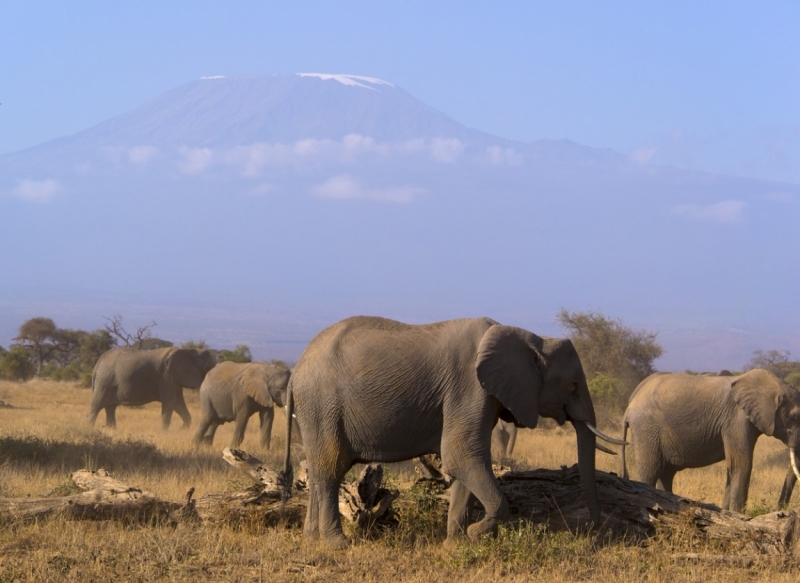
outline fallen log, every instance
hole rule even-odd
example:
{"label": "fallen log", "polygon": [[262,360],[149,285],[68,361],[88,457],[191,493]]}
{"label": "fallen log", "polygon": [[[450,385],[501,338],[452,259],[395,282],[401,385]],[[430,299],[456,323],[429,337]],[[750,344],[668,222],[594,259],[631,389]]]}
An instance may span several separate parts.
{"label": "fallen log", "polygon": [[73,473],[72,479],[76,486],[86,491],[74,495],[58,497],[33,498],[29,497],[0,499],[0,523],[17,522],[28,522],[56,515],[73,520],[119,520],[124,522],[137,523],[168,519],[181,508],[181,504],[159,500],[149,493],[115,480],[103,469],[97,471],[81,470]]}
{"label": "fallen log", "polygon": [[[596,476],[602,523],[599,530],[606,539],[646,543],[654,538],[668,539],[678,546],[702,548],[708,552],[715,550],[724,555],[738,554],[759,555],[800,555],[800,518],[794,511],[779,511],[753,518],[737,513],[723,510],[713,505],[694,501],[650,487],[642,483],[622,479],[614,474],[597,471]],[[550,529],[576,532],[587,529],[589,518],[577,465],[557,470],[544,469],[522,472],[507,472],[498,478],[501,489],[508,498],[513,520],[547,524]]]}
{"label": "fallen log", "polygon": [[[781,511],[752,518],[658,490],[641,483],[622,479],[613,474],[598,471],[596,475],[602,522],[596,532],[601,540],[618,540],[635,544],[648,544],[654,539],[668,540],[672,546],[676,560],[695,561],[705,560],[732,561],[729,557],[777,558],[800,555],[800,517],[793,511]],[[191,488],[184,503],[163,501],[146,492],[115,480],[104,470],[75,472],[71,478],[83,493],[61,497],[0,499],[0,523],[37,520],[54,514],[77,520],[117,520],[142,523],[159,520],[265,526],[302,524],[308,501],[303,468],[299,467],[293,496],[284,502],[280,501],[280,487],[272,476],[277,475],[251,456],[235,454],[230,459],[255,482],[252,487],[240,492],[210,493],[195,499]],[[589,514],[585,504],[578,467],[556,470],[512,471],[497,466],[499,486],[508,499],[513,523],[546,524],[550,530],[588,531]],[[368,528],[378,520],[398,521],[391,508],[399,493],[382,488],[382,471],[379,466],[365,466],[358,480],[341,488],[340,511],[359,528]],[[436,486],[426,489],[426,496],[447,498],[446,485],[451,481],[429,459],[428,463],[435,471],[420,479]],[[444,516],[448,505],[444,503],[429,506]],[[472,519],[480,519],[480,505],[476,504]]]}
{"label": "fallen log", "polygon": [[[246,493],[235,493],[225,500],[224,505],[230,507],[225,511],[241,514],[248,514],[243,507],[257,503],[267,522],[273,524],[295,520],[296,515],[304,516],[307,503],[307,470],[304,462],[300,462],[293,484],[293,496],[284,503],[275,504],[280,498],[283,490],[278,473],[263,465],[261,461],[242,450],[225,448],[223,452],[223,459],[253,480],[258,487]],[[339,509],[342,516],[365,532],[378,522],[391,523],[394,519],[391,512],[391,505],[400,493],[383,488],[383,466],[378,463],[365,466],[358,478],[353,483],[342,483],[339,493]],[[214,504],[204,499],[198,500],[197,507],[200,518],[217,520],[218,511],[215,506],[219,507],[223,500],[217,493]]]}

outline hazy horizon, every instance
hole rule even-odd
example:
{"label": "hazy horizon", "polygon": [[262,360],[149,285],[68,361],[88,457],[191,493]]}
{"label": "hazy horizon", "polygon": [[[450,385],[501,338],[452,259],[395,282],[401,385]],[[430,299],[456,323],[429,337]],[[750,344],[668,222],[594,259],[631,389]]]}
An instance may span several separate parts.
{"label": "hazy horizon", "polygon": [[133,325],[159,321],[155,334],[177,342],[204,339],[212,344],[248,343],[257,357],[296,358],[304,343],[325,325],[355,313],[383,315],[413,322],[484,315],[550,336],[562,333],[554,319],[558,309],[600,312],[634,328],[656,331],[666,354],[655,364],[664,370],[741,368],[755,349],[780,349],[800,357],[796,230],[800,200],[799,39],[800,7],[787,2],[758,7],[679,3],[663,8],[620,2],[603,5],[470,7],[454,3],[345,3],[339,6],[267,7],[249,1],[223,8],[214,4],[54,7],[32,3],[0,9],[0,211],[7,225],[0,231],[0,345],[7,347],[21,322],[33,316],[51,317],[61,327],[96,329],[107,315],[121,314]]}

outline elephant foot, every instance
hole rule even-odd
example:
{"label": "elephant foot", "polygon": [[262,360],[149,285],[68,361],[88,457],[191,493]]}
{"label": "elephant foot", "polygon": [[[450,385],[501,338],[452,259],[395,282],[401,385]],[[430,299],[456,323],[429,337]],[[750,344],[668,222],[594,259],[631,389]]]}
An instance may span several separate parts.
{"label": "elephant foot", "polygon": [[322,543],[324,547],[330,550],[341,550],[345,549],[349,547],[351,543],[349,539],[345,536],[342,533],[325,536],[322,540]]}
{"label": "elephant foot", "polygon": [[487,517],[480,521],[469,526],[467,530],[467,534],[471,540],[476,541],[486,534],[491,534],[492,536],[496,536],[500,521],[496,519]]}

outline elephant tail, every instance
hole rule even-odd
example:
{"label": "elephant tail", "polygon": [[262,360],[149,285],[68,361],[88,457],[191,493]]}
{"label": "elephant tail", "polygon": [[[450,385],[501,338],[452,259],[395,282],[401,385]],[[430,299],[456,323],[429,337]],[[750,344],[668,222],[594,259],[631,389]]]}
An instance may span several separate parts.
{"label": "elephant tail", "polygon": [[278,481],[282,488],[281,497],[283,505],[291,497],[291,493],[293,482],[293,469],[291,463],[291,443],[294,414],[294,404],[291,380],[287,388],[286,407],[286,437],[284,463],[284,468],[279,477]]}
{"label": "elephant tail", "polygon": [[[621,477],[624,479],[628,479],[626,464],[626,460],[625,456],[626,446],[622,444],[621,449],[620,459],[621,463]],[[627,431],[629,426],[627,416],[623,417],[622,432],[622,440],[627,442]]]}

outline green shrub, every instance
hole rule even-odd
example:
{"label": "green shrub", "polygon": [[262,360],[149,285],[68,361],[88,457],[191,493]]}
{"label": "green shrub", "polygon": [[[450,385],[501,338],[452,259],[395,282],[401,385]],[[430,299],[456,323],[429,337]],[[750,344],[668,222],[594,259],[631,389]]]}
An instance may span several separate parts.
{"label": "green shrub", "polygon": [[8,351],[4,351],[0,356],[0,378],[15,381],[23,381],[27,380],[33,376],[35,372],[35,365],[31,359],[29,352],[24,346],[18,345],[14,345]]}

